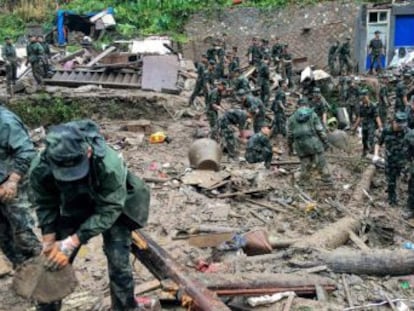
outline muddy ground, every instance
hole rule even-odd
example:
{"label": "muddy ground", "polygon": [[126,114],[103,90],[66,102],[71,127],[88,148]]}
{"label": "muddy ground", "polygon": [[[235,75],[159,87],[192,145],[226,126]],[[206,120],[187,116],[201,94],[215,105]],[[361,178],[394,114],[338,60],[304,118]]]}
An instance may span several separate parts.
{"label": "muddy ground", "polygon": [[[172,140],[169,144],[148,144],[149,135],[123,130],[129,118],[127,109],[123,111],[124,119],[110,119],[100,116],[97,120],[101,125],[109,143],[122,153],[131,170],[142,177],[172,178],[164,183],[148,183],[151,188],[151,208],[149,222],[145,231],[174,257],[181,265],[195,273],[199,258],[211,263],[213,251],[209,248],[203,249],[190,246],[187,240],[173,240],[179,229],[194,227],[201,224],[219,225],[238,228],[243,232],[259,228],[265,229],[279,240],[303,238],[346,215],[345,211],[332,202],[339,202],[341,206],[345,206],[369,161],[360,159],[361,145],[358,137],[351,137],[352,150],[350,154],[335,150],[329,151],[327,156],[335,182],[333,187],[322,187],[315,176],[315,182],[300,193],[293,185],[294,174],[298,169],[298,164],[286,165],[267,171],[262,164],[251,165],[241,161],[229,161],[225,155],[222,159],[221,171],[230,174],[231,182],[217,189],[209,190],[182,183],[182,176],[189,173],[188,149],[195,139],[194,134],[200,126],[207,126],[200,110],[186,108],[186,92],[181,97],[164,95],[162,100],[153,102],[152,114],[139,116],[152,122],[150,132],[165,131]],[[400,220],[400,214],[406,198],[406,184],[403,180],[399,185],[400,204],[399,208],[390,208],[386,203],[386,184],[383,172],[379,169],[369,193],[375,202],[369,202],[368,197],[360,208],[362,213],[369,205],[368,229],[360,236],[370,248],[401,249],[404,241],[414,241],[413,228]],[[68,298],[63,310],[107,310],[109,293],[105,258],[101,248],[101,240],[98,236],[82,248],[74,265],[80,283],[75,295]],[[410,299],[414,297],[413,284],[408,286],[397,277],[385,277],[381,278],[352,275],[344,275],[349,288],[353,305],[357,306],[384,301],[388,297],[392,299]],[[223,264],[215,266],[219,272],[238,274],[245,272],[270,273],[295,273],[304,269],[290,265],[285,258],[252,261],[241,251],[224,253],[214,259]],[[329,294],[328,302],[317,302],[316,297],[295,298],[291,310],[342,310],[349,306],[344,289],[342,276],[323,269],[323,271],[314,273],[332,279],[337,285],[337,290]],[[32,310],[29,303],[17,297],[10,288],[12,276],[0,278],[0,310]],[[137,285],[155,278],[137,261],[132,258]],[[252,188],[265,188],[269,190],[250,195],[221,199],[217,198],[218,194],[246,190]],[[282,310],[285,300],[265,308],[255,308],[255,310]],[[247,201],[252,200],[280,208],[281,213]],[[280,153],[278,161],[296,161],[295,157],[290,158]],[[359,249],[350,240],[344,248]],[[277,202],[281,200],[292,208],[286,209]],[[369,310],[389,310],[388,305]],[[284,254],[285,249],[273,250],[274,254]],[[284,149],[283,142],[274,142],[275,146]],[[309,198],[317,204],[309,204]],[[165,309],[180,309],[165,306]],[[117,97],[112,91],[111,96]]]}

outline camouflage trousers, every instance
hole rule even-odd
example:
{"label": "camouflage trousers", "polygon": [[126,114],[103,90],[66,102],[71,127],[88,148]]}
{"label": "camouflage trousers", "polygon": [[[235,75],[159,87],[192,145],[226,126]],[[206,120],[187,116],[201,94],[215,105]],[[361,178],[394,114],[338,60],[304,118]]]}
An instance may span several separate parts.
{"label": "camouflage trousers", "polygon": [[350,56],[340,56],[339,59],[339,73],[342,74],[344,73],[344,68],[345,70],[345,74],[348,74],[352,73],[352,66],[351,61],[349,57]]}
{"label": "camouflage trousers", "polygon": [[284,114],[285,113],[276,113],[274,116],[274,118],[272,124],[272,132],[271,137],[274,137],[280,134],[286,137],[286,118]]}
{"label": "camouflage trousers", "polygon": [[358,104],[354,102],[347,102],[347,104],[346,108],[348,113],[349,119],[351,124],[353,124],[357,117],[358,116],[359,104]]}
{"label": "camouflage trousers", "polygon": [[328,62],[328,64],[330,72],[331,75],[335,75],[336,73],[335,62],[336,64],[336,59],[334,58],[329,57]]}
{"label": "camouflage trousers", "polygon": [[6,204],[0,202],[0,247],[6,256],[14,265],[18,265],[30,258],[39,255],[41,248],[40,243],[33,231],[34,224],[34,220],[30,212],[27,196],[25,191],[20,191],[19,195],[13,202]]}
{"label": "camouflage trousers", "polygon": [[388,162],[385,168],[385,174],[387,182],[388,203],[392,204],[396,204],[397,202],[397,196],[396,192],[397,180],[400,176],[403,168],[400,166],[392,165],[388,165]]}
{"label": "camouflage trousers", "polygon": [[378,113],[382,123],[383,124],[387,123],[387,107],[385,103],[380,102],[378,106]]}
{"label": "camouflage trousers", "polygon": [[257,133],[261,131],[261,128],[265,121],[265,115],[257,114],[259,115],[255,115],[253,121],[253,125],[254,133]]}
{"label": "camouflage trousers", "polygon": [[[132,266],[130,262],[131,232],[119,219],[113,226],[102,234],[103,238],[103,248],[107,259],[109,279],[109,283],[111,298],[111,310],[116,311],[122,311],[135,310],[136,304],[134,297],[134,283],[132,271]],[[61,301],[48,304],[38,304],[35,310],[42,311],[59,311],[61,308]],[[76,232],[76,228],[70,228],[70,226],[59,226],[60,232],[57,233],[57,238],[60,240]],[[70,220],[63,223],[70,223]]]}
{"label": "camouflage trousers", "polygon": [[218,113],[214,111],[207,111],[207,113],[206,113],[210,128],[210,138],[211,138],[217,141],[218,139]]}
{"label": "camouflage trousers", "polygon": [[375,129],[375,124],[363,124],[362,127],[362,135],[363,151],[363,155],[366,155],[367,153],[371,153],[373,152],[375,137],[375,133],[376,127]]}
{"label": "camouflage trousers", "polygon": [[266,106],[264,107],[268,107],[269,103],[270,94],[270,90],[269,81],[267,80],[262,80],[260,83],[260,98],[263,103]]}
{"label": "camouflage trousers", "polygon": [[294,87],[294,83],[292,79],[293,73],[293,69],[291,65],[286,65],[284,69],[285,73],[285,79],[288,79],[288,87],[290,88]]}
{"label": "camouflage trousers", "polygon": [[270,167],[273,155],[273,153],[271,152],[266,152],[265,150],[261,150],[253,149],[255,150],[247,149],[245,154],[245,158],[248,163],[257,163],[264,162],[266,167]]}
{"label": "camouflage trousers", "polygon": [[395,101],[394,112],[395,113],[399,111],[405,112],[405,110],[406,108],[402,98],[396,97]]}
{"label": "camouflage trousers", "polygon": [[237,140],[235,136],[234,137],[234,132],[227,126],[220,128],[220,136],[223,138],[224,144],[228,154],[231,158],[235,158],[237,155]]}
{"label": "camouflage trousers", "polygon": [[14,61],[12,61],[5,65],[7,81],[8,85],[14,84],[17,79],[17,63]]}
{"label": "camouflage trousers", "polygon": [[192,105],[196,97],[200,95],[201,91],[202,93],[204,89],[203,83],[199,82],[196,82],[195,87],[192,94],[191,95],[189,100],[189,104]]}
{"label": "camouflage trousers", "polygon": [[408,184],[408,194],[407,205],[407,209],[412,210],[414,210],[414,174],[412,173],[411,172],[410,177]]}
{"label": "camouflage trousers", "polygon": [[38,85],[42,85],[43,83],[44,71],[44,67],[42,62],[40,61],[36,61],[38,62],[32,62],[31,64],[33,76]]}
{"label": "camouflage trousers", "polygon": [[371,61],[370,66],[370,70],[371,72],[374,68],[375,65],[375,69],[377,69],[381,70],[382,68],[382,66],[380,54],[371,54],[370,61]]}
{"label": "camouflage trousers", "polygon": [[300,182],[305,183],[309,182],[311,177],[311,173],[313,169],[316,169],[321,176],[323,182],[332,182],[331,175],[328,168],[326,160],[323,153],[317,153],[317,154],[300,157],[301,166],[300,177]]}

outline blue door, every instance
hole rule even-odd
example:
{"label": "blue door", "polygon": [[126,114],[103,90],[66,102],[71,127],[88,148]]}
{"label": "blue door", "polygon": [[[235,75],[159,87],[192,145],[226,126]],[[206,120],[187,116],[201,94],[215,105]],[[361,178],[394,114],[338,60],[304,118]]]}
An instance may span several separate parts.
{"label": "blue door", "polygon": [[396,16],[395,26],[394,45],[396,47],[413,47],[414,45],[414,15],[400,15]]}

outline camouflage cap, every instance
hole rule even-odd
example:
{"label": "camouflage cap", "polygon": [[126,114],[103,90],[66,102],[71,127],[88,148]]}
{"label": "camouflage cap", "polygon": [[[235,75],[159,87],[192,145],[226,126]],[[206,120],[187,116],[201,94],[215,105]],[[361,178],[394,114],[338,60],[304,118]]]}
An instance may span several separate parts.
{"label": "camouflage cap", "polygon": [[406,113],[400,111],[395,114],[394,120],[399,124],[403,126],[405,126],[407,125],[408,117]]}
{"label": "camouflage cap", "polygon": [[88,148],[88,144],[80,131],[75,127],[68,125],[59,125],[51,128],[46,137],[46,145],[45,154],[52,170],[52,174],[57,180],[64,181],[73,181],[81,179],[87,175],[89,171],[89,159],[87,154]]}

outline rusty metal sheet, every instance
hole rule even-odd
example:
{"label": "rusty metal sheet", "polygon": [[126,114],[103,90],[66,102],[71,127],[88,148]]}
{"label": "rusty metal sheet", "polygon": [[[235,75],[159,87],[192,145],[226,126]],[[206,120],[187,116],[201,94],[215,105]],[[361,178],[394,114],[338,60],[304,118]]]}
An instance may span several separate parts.
{"label": "rusty metal sheet", "polygon": [[178,93],[181,91],[177,86],[178,72],[180,67],[178,59],[176,55],[168,55],[164,56],[144,56],[143,61],[142,89],[147,90],[159,92],[174,93]]}

